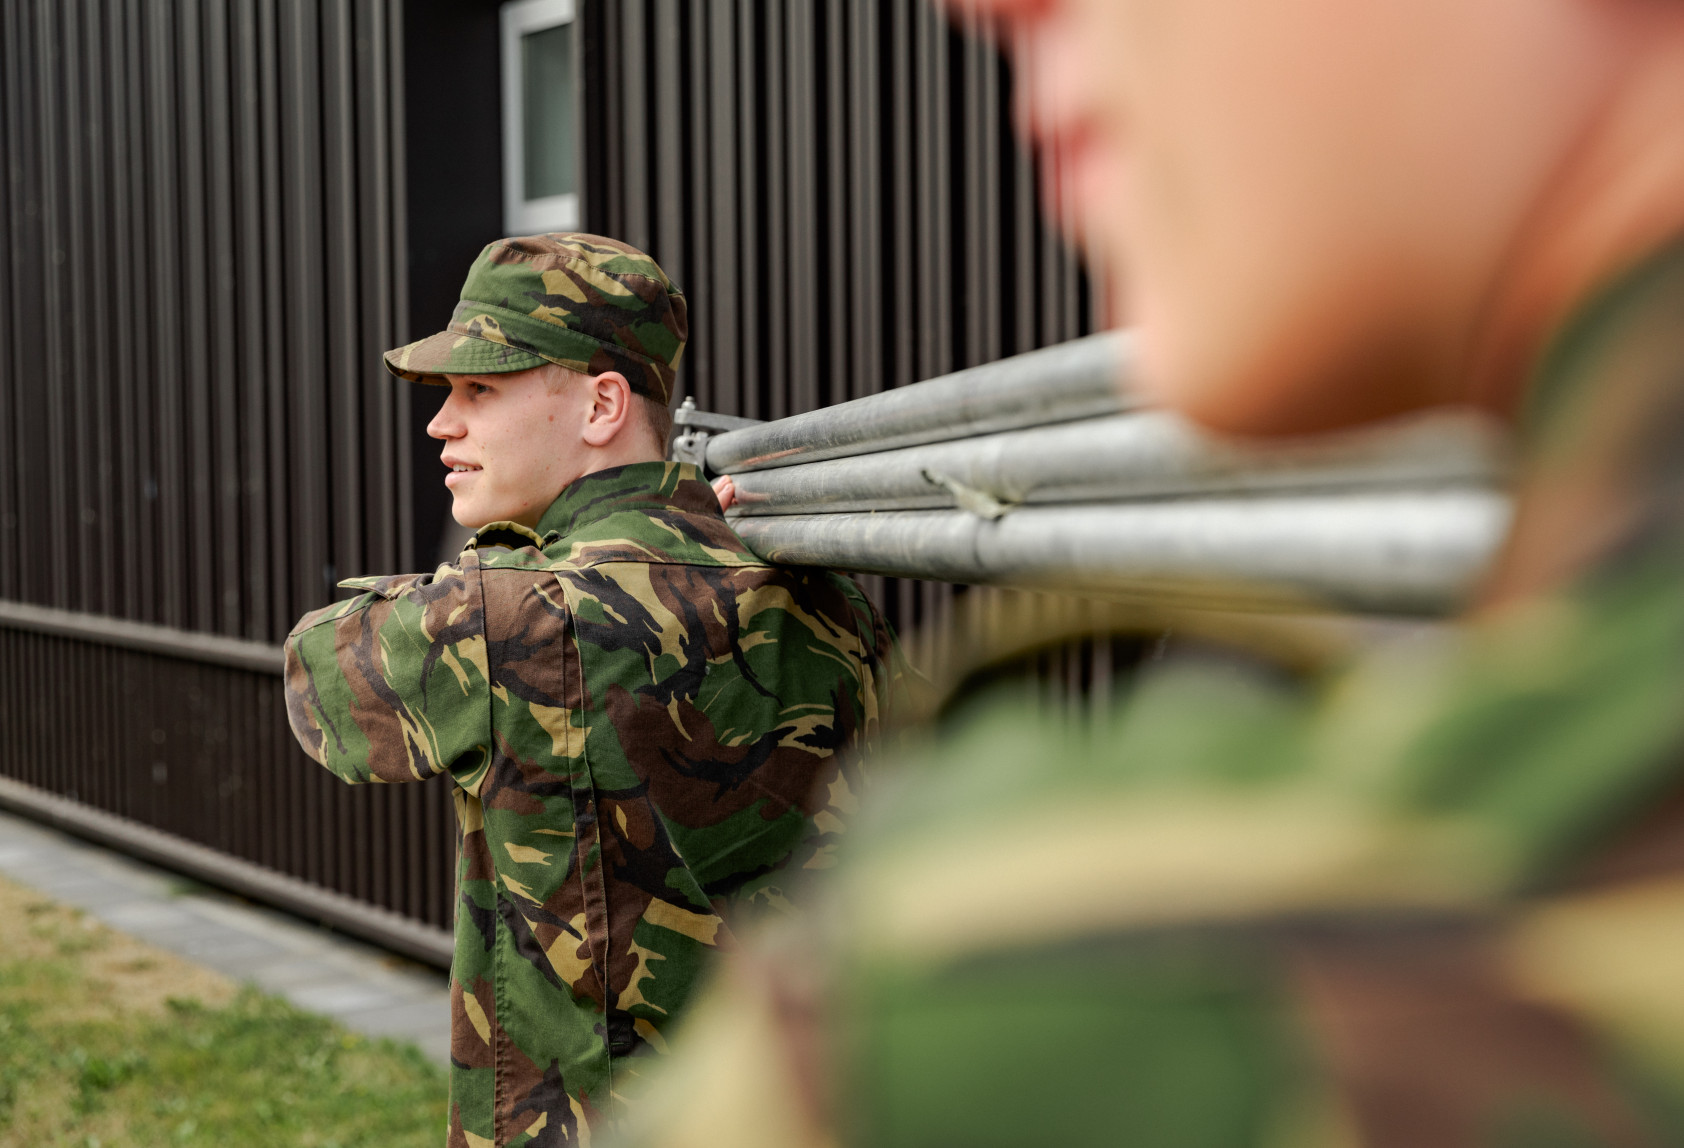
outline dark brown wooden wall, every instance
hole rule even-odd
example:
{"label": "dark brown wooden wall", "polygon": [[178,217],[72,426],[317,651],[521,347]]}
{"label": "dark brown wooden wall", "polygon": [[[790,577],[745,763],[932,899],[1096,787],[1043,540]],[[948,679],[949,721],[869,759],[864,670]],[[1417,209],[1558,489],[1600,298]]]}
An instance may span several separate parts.
{"label": "dark brown wooden wall", "polygon": [[[338,577],[432,565],[447,508],[426,421],[431,396],[385,377],[378,352],[444,322],[472,255],[501,233],[496,3],[489,0],[0,0],[0,600],[275,644],[301,613],[331,600]],[[1034,170],[1009,133],[1008,77],[993,48],[950,27],[922,0],[583,0],[585,226],[648,248],[689,292],[693,329],[680,387],[706,409],[772,419],[1081,335],[1091,329],[1089,296],[1075,262],[1039,218]],[[96,624],[69,638],[0,622],[0,775],[436,925],[449,921],[450,803],[442,783],[359,793],[333,783],[292,744],[272,674],[100,643]],[[875,580],[871,586],[908,633],[948,615],[954,587]]]}
{"label": "dark brown wooden wall", "polygon": [[411,556],[406,391],[381,383],[377,353],[396,337],[405,300],[394,72],[400,68],[394,0],[8,0],[0,6],[0,149],[6,161],[0,261],[7,273],[0,322],[0,598],[260,640],[278,641],[300,612],[330,599],[337,576],[402,564]]}
{"label": "dark brown wooden wall", "polygon": [[1011,135],[1007,70],[993,47],[950,26],[925,0],[836,0],[830,3],[747,3],[740,0],[616,0],[585,5],[585,225],[649,249],[689,294],[693,329],[682,384],[703,408],[764,419],[795,414],[1075,337],[1092,330],[1088,294],[1074,258],[1041,220],[1033,165]]}
{"label": "dark brown wooden wall", "polygon": [[[0,446],[0,600],[276,644],[302,612],[332,600],[339,576],[406,566],[414,559],[409,388],[391,384],[377,358],[406,328],[401,5],[395,0],[0,0]],[[452,842],[448,792],[351,791],[305,758],[289,735],[276,676],[0,626],[0,776],[437,925],[448,925]]]}

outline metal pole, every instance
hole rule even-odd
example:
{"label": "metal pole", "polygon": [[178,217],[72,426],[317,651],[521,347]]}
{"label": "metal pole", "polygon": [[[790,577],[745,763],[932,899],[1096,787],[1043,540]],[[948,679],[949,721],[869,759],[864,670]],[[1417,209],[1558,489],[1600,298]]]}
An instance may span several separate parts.
{"label": "metal pole", "polygon": [[713,474],[736,474],[1116,413],[1130,406],[1117,388],[1131,360],[1127,335],[1110,331],[759,426],[717,435],[706,444],[706,464]]}
{"label": "metal pole", "polygon": [[771,561],[925,579],[1167,597],[1196,602],[1333,606],[1377,613],[1436,614],[1460,606],[1492,555],[1509,521],[1509,502],[1504,495],[1482,491],[1443,491],[1025,507],[992,521],[964,511],[895,511],[863,514],[775,515],[737,518],[735,526],[749,548]]}
{"label": "metal pole", "polygon": [[1316,490],[1325,491],[1495,485],[1505,470],[1490,427],[1471,416],[1440,415],[1414,419],[1383,430],[1324,437],[1265,448],[1214,439],[1165,411],[1131,413],[735,475],[737,511],[744,515],[832,513],[945,508],[959,505],[990,516],[1015,505]]}

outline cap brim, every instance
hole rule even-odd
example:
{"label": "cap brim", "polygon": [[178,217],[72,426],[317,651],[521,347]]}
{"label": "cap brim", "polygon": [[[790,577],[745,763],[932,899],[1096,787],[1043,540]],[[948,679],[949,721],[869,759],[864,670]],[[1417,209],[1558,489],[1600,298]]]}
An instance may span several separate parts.
{"label": "cap brim", "polygon": [[545,365],[549,360],[535,353],[490,340],[449,331],[445,331],[385,352],[382,360],[391,373],[406,380],[435,384],[446,384],[446,374],[497,374],[524,371]]}

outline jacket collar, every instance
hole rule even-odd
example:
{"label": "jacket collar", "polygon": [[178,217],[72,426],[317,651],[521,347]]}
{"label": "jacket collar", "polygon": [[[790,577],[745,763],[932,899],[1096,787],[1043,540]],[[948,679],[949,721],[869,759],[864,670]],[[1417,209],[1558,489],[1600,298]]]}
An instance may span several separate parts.
{"label": "jacket collar", "polygon": [[650,512],[671,511],[724,519],[717,500],[698,468],[689,463],[665,462],[640,462],[586,474],[564,488],[540,519],[536,532],[547,539],[552,532],[564,538],[616,514],[629,511]]}
{"label": "jacket collar", "polygon": [[[1518,425],[1527,448],[1550,446],[1552,438],[1575,437],[1586,407],[1605,399],[1596,393],[1615,388],[1650,390],[1669,396],[1676,393],[1677,366],[1684,351],[1684,330],[1677,321],[1679,299],[1684,287],[1684,238],[1683,234],[1611,280],[1577,309],[1553,338],[1531,383]],[[1649,358],[1648,370],[1630,360],[1627,350],[1635,343],[1662,352]]]}
{"label": "jacket collar", "polygon": [[1675,241],[1625,273],[1588,301],[1557,336],[1534,377],[1519,427],[1522,481],[1513,527],[1487,587],[1487,603],[1563,588],[1588,576],[1616,574],[1640,551],[1659,545],[1672,555],[1684,548],[1684,391],[1678,384],[1684,365],[1684,331],[1677,319],[1684,310],[1684,241]]}

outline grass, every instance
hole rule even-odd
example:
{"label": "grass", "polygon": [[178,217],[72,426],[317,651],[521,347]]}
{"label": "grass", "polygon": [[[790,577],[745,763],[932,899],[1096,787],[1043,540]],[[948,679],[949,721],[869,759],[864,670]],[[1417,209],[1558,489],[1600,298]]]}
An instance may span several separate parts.
{"label": "grass", "polygon": [[15,885],[0,881],[0,1148],[134,1148],[211,1146],[332,1148],[425,1146],[434,1148],[444,1139],[446,1086],[443,1072],[410,1046],[370,1040],[140,943]]}

